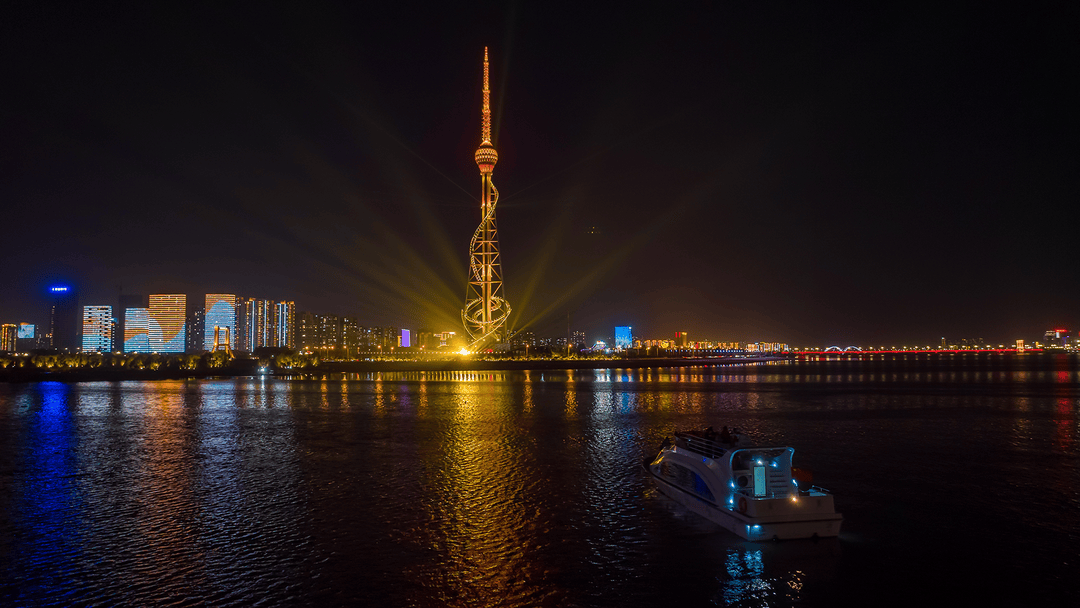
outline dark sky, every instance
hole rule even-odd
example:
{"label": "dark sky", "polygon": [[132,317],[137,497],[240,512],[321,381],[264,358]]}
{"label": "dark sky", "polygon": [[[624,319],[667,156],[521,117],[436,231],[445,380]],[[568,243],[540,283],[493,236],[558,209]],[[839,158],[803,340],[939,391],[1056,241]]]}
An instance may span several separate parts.
{"label": "dark sky", "polygon": [[302,3],[277,8],[95,3],[70,9],[23,2],[7,9],[0,25],[3,59],[0,117],[0,195],[4,213],[0,322],[44,321],[44,289],[55,279],[77,284],[83,304],[115,304],[117,292],[219,292],[296,301],[299,310],[358,315],[364,324],[459,330],[469,239],[479,219],[479,174],[472,157],[479,142],[483,47],[491,48],[500,240],[506,289],[518,328],[528,325],[540,335],[565,335],[567,321],[597,338],[626,323],[643,337],[668,337],[676,330],[715,340],[779,340],[801,345],[931,343],[942,337],[1034,338],[1050,325],[1080,325],[1078,173],[1078,6],[959,4],[835,7],[809,2],[738,2],[586,6],[538,2],[434,10],[400,3]]}

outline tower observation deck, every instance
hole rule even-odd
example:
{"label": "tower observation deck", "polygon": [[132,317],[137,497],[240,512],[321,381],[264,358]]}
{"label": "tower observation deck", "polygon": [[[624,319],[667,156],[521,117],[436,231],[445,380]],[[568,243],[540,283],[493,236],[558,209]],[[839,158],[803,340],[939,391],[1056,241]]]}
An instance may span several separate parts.
{"label": "tower observation deck", "polygon": [[488,52],[485,46],[483,89],[482,124],[481,143],[475,154],[475,160],[479,168],[481,177],[481,220],[471,239],[469,276],[465,306],[462,312],[462,322],[471,339],[469,350],[476,350],[505,339],[505,326],[511,309],[504,295],[499,255],[495,209],[499,194],[492,181],[492,175],[498,156],[491,140],[491,123]]}

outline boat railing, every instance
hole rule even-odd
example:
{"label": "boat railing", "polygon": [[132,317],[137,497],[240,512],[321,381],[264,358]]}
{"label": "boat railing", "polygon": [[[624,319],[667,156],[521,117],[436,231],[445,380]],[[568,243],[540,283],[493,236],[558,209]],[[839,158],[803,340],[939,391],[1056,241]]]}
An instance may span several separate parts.
{"label": "boat railing", "polygon": [[676,433],[676,446],[682,447],[706,457],[714,459],[721,459],[733,446],[725,446],[718,442],[695,435],[687,433]]}

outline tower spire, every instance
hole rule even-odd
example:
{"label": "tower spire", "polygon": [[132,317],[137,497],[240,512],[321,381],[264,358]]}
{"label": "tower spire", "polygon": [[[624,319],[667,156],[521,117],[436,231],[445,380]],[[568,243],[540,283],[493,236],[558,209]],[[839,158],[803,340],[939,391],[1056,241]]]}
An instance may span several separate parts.
{"label": "tower spire", "polygon": [[484,65],[483,96],[482,119],[482,143],[491,144],[491,117],[489,97],[490,97],[489,84],[489,73],[488,48],[485,46]]}

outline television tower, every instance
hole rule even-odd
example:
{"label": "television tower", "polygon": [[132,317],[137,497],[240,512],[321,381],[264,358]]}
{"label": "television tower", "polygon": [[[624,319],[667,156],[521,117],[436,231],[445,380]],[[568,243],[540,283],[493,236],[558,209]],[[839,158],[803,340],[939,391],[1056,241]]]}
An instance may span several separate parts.
{"label": "television tower", "polygon": [[498,155],[491,141],[491,115],[489,97],[489,69],[487,48],[485,46],[481,144],[475,154],[475,160],[480,170],[482,186],[481,203],[481,220],[470,241],[470,266],[466,302],[462,314],[462,321],[471,338],[470,350],[476,350],[489,343],[502,341],[505,337],[505,327],[511,308],[503,295],[501,269],[499,257],[495,209],[498,198],[498,192],[492,181],[493,168],[497,161]]}

